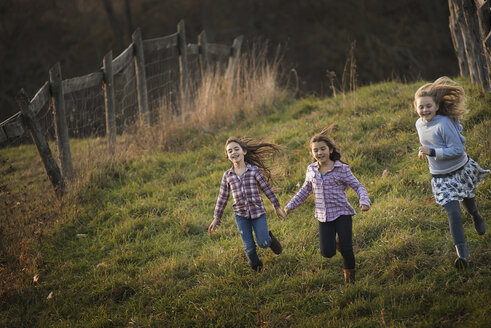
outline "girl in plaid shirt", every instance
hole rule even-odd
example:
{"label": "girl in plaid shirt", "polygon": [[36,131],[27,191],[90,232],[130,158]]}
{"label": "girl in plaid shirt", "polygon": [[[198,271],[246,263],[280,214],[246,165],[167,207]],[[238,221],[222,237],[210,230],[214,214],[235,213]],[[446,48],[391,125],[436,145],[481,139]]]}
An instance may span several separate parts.
{"label": "girl in plaid shirt", "polygon": [[252,231],[254,231],[258,245],[262,248],[270,247],[275,254],[281,254],[282,246],[268,229],[264,204],[259,192],[260,188],[274,206],[277,216],[281,219],[285,219],[285,214],[281,208],[280,204],[269,183],[270,172],[264,161],[268,157],[275,154],[279,149],[278,145],[267,143],[261,143],[251,138],[236,138],[230,137],[225,144],[227,158],[232,164],[231,168],[224,173],[214,214],[214,219],[208,229],[210,233],[214,232],[219,224],[231,192],[233,197],[233,209],[235,214],[237,226],[240,232],[246,254],[251,268],[256,271],[260,271],[263,265],[256,252],[256,245]]}
{"label": "girl in plaid shirt", "polygon": [[[352,244],[352,215],[357,214],[348,202],[344,191],[349,186],[357,193],[360,199],[360,207],[362,211],[367,211],[371,205],[366,189],[353,175],[348,165],[340,161],[341,156],[332,141],[326,135],[328,127],[319,134],[312,137],[309,144],[309,150],[314,162],[308,166],[304,183],[300,190],[285,207],[286,214],[301,205],[313,190],[315,201],[315,216],[319,222],[320,253],[325,257],[333,257],[336,253],[336,249],[339,249],[343,257],[343,268],[345,282],[354,283],[355,275],[355,261]],[[339,237],[339,244],[335,241]]]}

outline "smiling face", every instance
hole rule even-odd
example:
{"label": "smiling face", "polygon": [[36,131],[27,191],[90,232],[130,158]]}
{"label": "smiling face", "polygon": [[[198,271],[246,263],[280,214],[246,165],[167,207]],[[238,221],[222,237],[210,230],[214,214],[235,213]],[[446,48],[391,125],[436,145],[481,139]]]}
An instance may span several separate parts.
{"label": "smiling face", "polygon": [[324,165],[330,162],[331,161],[330,156],[334,149],[330,149],[326,142],[322,141],[317,141],[319,142],[313,142],[311,145],[311,151],[314,158],[319,164]]}
{"label": "smiling face", "polygon": [[230,142],[226,147],[226,151],[228,159],[234,164],[234,165],[239,164],[244,161],[244,156],[245,156],[247,152],[243,150],[241,146],[238,143],[234,142]]}
{"label": "smiling face", "polygon": [[424,96],[416,99],[416,110],[420,118],[425,122],[429,122],[433,119],[436,114],[437,110],[438,112],[438,107],[431,96]]}

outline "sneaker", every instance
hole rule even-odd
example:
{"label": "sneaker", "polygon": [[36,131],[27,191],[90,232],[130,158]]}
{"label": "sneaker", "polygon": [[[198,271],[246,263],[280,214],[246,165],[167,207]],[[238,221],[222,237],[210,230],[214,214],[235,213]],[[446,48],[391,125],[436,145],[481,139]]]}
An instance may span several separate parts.
{"label": "sneaker", "polygon": [[263,265],[262,261],[259,261],[259,262],[253,265],[252,263],[251,266],[251,267],[254,271],[259,272],[260,272],[263,266]]}
{"label": "sneaker", "polygon": [[455,260],[454,264],[455,268],[460,269],[464,269],[468,267],[469,263],[470,262],[466,259],[461,257],[459,257]]}
{"label": "sneaker", "polygon": [[454,262],[454,266],[458,269],[463,269],[468,267],[469,257],[469,252],[467,244],[463,243],[455,245],[455,246],[458,257]]}

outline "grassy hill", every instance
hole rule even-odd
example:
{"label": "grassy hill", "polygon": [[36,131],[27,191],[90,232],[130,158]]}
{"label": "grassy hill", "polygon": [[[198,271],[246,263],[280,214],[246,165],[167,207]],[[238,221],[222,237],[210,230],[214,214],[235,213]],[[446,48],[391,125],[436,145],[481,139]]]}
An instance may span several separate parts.
{"label": "grassy hill", "polygon": [[[210,133],[189,132],[174,152],[152,150],[130,159],[116,161],[91,169],[62,203],[55,199],[35,150],[32,145],[0,150],[1,169],[0,182],[3,239],[2,278],[3,282],[0,300],[0,326],[9,327],[255,327],[483,327],[491,322],[491,183],[489,178],[478,188],[477,201],[489,231],[482,237],[475,233],[470,216],[465,215],[464,227],[471,254],[471,267],[463,271],[453,269],[455,255],[445,212],[433,201],[427,164],[417,159],[418,138],[414,126],[417,116],[412,109],[412,96],[421,82],[409,84],[389,82],[361,88],[355,93],[328,99],[310,98],[280,103],[265,116],[245,117],[233,127]],[[310,160],[306,146],[311,135],[333,123],[337,125],[330,136],[339,144],[344,158],[360,181],[367,187],[372,201],[371,211],[354,215],[353,224],[357,279],[355,285],[343,284],[341,255],[327,260],[320,255],[318,243],[318,222],[314,219],[312,198],[281,222],[274,214],[271,204],[266,200],[270,228],[282,243],[285,251],[279,256],[261,248],[258,252],[264,263],[264,270],[258,274],[249,269],[229,203],[222,224],[215,234],[207,234],[207,227],[211,221],[222,174],[230,166],[224,155],[224,143],[229,135],[259,137],[282,145],[286,148],[276,161],[274,189],[284,206],[303,183],[306,166]],[[491,96],[483,94],[466,80],[459,80],[466,90],[470,112],[463,121],[469,155],[485,168],[491,168]],[[348,190],[349,201],[356,207],[358,200],[354,191]]]}

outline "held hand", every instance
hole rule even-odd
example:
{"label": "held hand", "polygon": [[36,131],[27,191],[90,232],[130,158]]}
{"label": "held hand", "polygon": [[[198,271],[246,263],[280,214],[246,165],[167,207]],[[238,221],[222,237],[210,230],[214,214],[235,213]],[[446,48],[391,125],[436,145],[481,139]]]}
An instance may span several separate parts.
{"label": "held hand", "polygon": [[281,220],[285,220],[286,216],[286,215],[280,207],[279,207],[275,209],[276,213],[276,214]]}
{"label": "held hand", "polygon": [[219,218],[215,217],[214,218],[214,219],[210,225],[208,229],[209,234],[210,233],[213,233],[216,229],[216,227],[220,224],[221,220]]}
{"label": "held hand", "polygon": [[367,205],[363,204],[361,206],[361,210],[363,211],[367,211],[371,208]]}
{"label": "held hand", "polygon": [[425,159],[425,155],[420,151],[418,153],[418,157],[420,160],[424,160]]}
{"label": "held hand", "polygon": [[290,210],[285,207],[284,209],[285,215],[287,215],[292,211]]}

